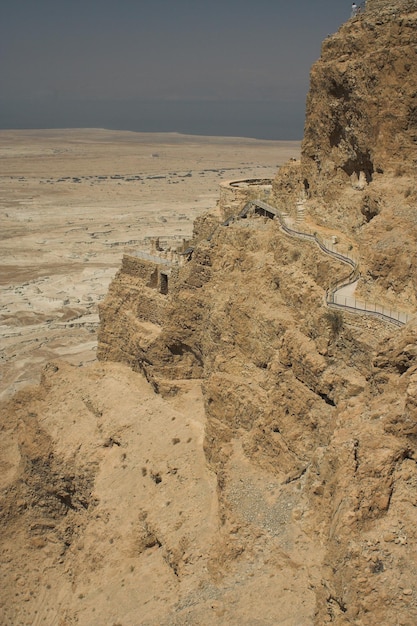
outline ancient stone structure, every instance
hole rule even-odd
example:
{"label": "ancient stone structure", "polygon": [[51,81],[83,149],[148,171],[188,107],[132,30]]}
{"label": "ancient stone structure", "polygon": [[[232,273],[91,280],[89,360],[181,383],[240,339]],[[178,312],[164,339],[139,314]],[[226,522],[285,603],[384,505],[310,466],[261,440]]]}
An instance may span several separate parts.
{"label": "ancient stone structure", "polygon": [[220,188],[219,207],[220,217],[220,221],[224,222],[231,217],[238,215],[250,197],[260,198],[268,200],[272,186],[272,181],[263,179],[250,179],[252,180],[232,181],[228,181],[221,183]]}

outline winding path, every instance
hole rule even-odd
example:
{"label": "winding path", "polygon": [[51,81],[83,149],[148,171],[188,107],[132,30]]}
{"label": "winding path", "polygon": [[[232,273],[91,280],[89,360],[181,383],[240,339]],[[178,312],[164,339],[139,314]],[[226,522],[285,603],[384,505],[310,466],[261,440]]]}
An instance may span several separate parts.
{"label": "winding path", "polygon": [[[404,311],[396,310],[382,304],[365,302],[354,297],[355,289],[360,276],[359,265],[357,260],[347,252],[342,253],[334,248],[334,242],[323,238],[317,233],[301,229],[300,223],[303,218],[303,206],[297,206],[297,218],[293,224],[284,213],[260,199],[253,199],[247,202],[239,214],[230,216],[221,226],[227,226],[237,219],[246,218],[252,210],[257,214],[262,215],[271,219],[277,218],[283,231],[290,236],[313,242],[326,254],[350,266],[351,270],[347,276],[331,285],[326,293],[325,302],[328,307],[342,310],[357,314],[369,315],[400,327],[407,323],[413,317]],[[190,257],[195,248],[189,247],[186,251],[179,254],[177,259],[158,256],[136,250],[134,255],[159,265],[163,265],[167,267],[182,265],[186,257]],[[208,238],[209,242],[218,226]]]}
{"label": "winding path", "polygon": [[[323,252],[350,266],[351,270],[347,276],[333,284],[327,291],[325,300],[328,307],[335,309],[340,309],[358,314],[364,314],[376,317],[397,326],[402,326],[408,322],[411,317],[408,313],[379,304],[358,300],[353,296],[354,288],[360,276],[358,261],[347,253],[342,253],[334,249],[332,242],[322,239],[317,233],[313,233],[300,229],[298,224],[295,228],[279,210],[259,199],[255,199],[248,202],[239,214],[238,218],[245,218],[251,209],[256,213],[271,218],[278,218],[281,228],[287,235],[311,241],[318,245]],[[224,225],[228,225],[231,220],[227,220]]]}

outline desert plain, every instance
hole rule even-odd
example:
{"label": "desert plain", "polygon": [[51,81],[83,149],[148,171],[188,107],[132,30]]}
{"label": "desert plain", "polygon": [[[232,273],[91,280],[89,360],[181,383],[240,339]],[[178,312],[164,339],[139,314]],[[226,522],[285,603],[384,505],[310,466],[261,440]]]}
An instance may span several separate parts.
{"label": "desert plain", "polygon": [[142,133],[96,129],[0,131],[0,205],[1,235],[0,264],[1,399],[7,398],[27,385],[38,382],[41,370],[48,361],[59,358],[78,366],[96,359],[98,304],[103,298],[125,251],[149,250],[151,237],[159,237],[164,246],[174,248],[191,236],[194,218],[215,206],[219,196],[219,184],[227,179],[272,178],[281,164],[299,155],[300,143],[296,141],[270,141],[240,138],[189,136],[172,133]]}

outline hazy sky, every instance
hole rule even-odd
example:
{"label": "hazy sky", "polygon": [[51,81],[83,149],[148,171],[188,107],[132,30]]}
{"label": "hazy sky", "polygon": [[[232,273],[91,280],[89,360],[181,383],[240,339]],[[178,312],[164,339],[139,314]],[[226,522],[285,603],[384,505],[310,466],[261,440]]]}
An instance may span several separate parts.
{"label": "hazy sky", "polygon": [[[10,127],[11,110],[20,127],[30,127],[30,121],[44,106],[47,111],[62,112],[68,126],[72,125],[69,103],[73,104],[75,121],[82,121],[82,110],[90,111],[85,120],[90,125],[92,104],[129,116],[133,102],[155,101],[173,104],[173,111],[182,101],[201,103],[208,109],[236,100],[249,110],[251,102],[255,113],[274,103],[284,116],[304,109],[310,66],[320,56],[320,45],[326,35],[334,32],[349,17],[351,3],[343,0],[16,0],[0,0],[0,127]],[[52,114],[51,125],[56,125]]]}

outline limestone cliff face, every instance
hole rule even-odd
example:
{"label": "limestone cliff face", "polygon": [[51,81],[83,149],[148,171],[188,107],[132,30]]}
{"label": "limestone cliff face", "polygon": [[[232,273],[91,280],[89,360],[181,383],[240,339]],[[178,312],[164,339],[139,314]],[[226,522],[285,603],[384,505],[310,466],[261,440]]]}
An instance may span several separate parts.
{"label": "limestone cliff face", "polygon": [[365,296],[370,297],[385,293],[415,309],[417,288],[417,234],[417,192],[415,182],[417,178],[417,5],[414,1],[394,2],[368,0],[365,10],[342,26],[338,32],[323,42],[321,58],[313,65],[307,103],[305,129],[300,166],[278,174],[274,186],[276,201],[290,211],[294,197],[306,194],[306,211],[314,223],[322,223],[353,235],[358,245],[364,280],[361,287]]}
{"label": "limestone cliff face", "polygon": [[[404,606],[413,592],[416,573],[414,552],[417,473],[415,453],[416,424],[417,328],[394,330],[380,322],[339,316],[324,307],[323,292],[331,277],[347,271],[339,264],[322,258],[322,253],[310,243],[301,244],[283,235],[274,221],[255,218],[220,228],[210,240],[197,245],[192,260],[182,269],[167,296],[155,292],[155,297],[165,299],[165,318],[152,322],[153,334],[149,333],[146,309],[150,301],[148,289],[136,276],[135,299],[126,298],[127,275],[119,274],[103,307],[102,346],[118,345],[122,326],[124,338],[129,338],[133,365],[139,366],[162,394],[173,395],[181,378],[201,378],[206,410],[205,454],[217,476],[221,530],[212,550],[213,570],[217,577],[246,562],[249,553],[283,549],[271,571],[289,562],[297,569],[309,553],[308,580],[315,590],[315,623],[357,624],[366,616],[366,624],[390,623],[400,613],[413,620],[417,615],[416,604]],[[108,317],[114,302],[118,301],[117,322]]]}
{"label": "limestone cliff face", "polygon": [[306,186],[310,193],[326,197],[330,187],[345,186],[347,181],[354,179],[360,186],[365,185],[382,174],[400,169],[402,174],[416,173],[417,101],[415,68],[417,61],[417,33],[416,29],[417,7],[415,2],[380,2],[369,0],[366,11],[345,24],[336,35],[327,38],[323,43],[321,59],[312,67],[310,89],[307,104],[302,166]]}
{"label": "limestone cliff face", "polygon": [[[290,566],[298,575],[298,595],[311,601],[312,611],[297,616],[291,623],[373,625],[400,623],[409,626],[417,622],[416,496],[417,490],[417,329],[415,321],[399,329],[377,320],[330,311],[323,298],[330,283],[346,274],[346,266],[324,255],[315,245],[288,237],[274,220],[253,216],[223,225],[215,213],[197,222],[191,259],[171,276],[167,295],[158,292],[157,268],[138,259],[126,260],[101,309],[100,358],[125,360],[142,370],[160,393],[174,395],[179,378],[201,378],[206,411],[205,454],[216,475],[220,528],[210,554],[213,576],[226,576],[232,569],[269,553],[262,566],[272,576]],[[368,1],[366,11],[324,42],[322,57],[313,68],[301,162],[292,162],[278,173],[273,186],[273,202],[296,217],[296,200],[303,200],[307,225],[329,233],[338,232],[361,259],[361,291],[416,309],[416,138],[417,14],[415,3]]]}

